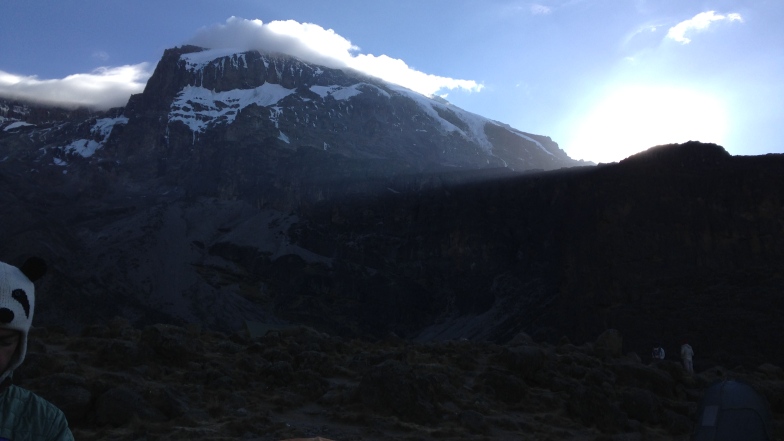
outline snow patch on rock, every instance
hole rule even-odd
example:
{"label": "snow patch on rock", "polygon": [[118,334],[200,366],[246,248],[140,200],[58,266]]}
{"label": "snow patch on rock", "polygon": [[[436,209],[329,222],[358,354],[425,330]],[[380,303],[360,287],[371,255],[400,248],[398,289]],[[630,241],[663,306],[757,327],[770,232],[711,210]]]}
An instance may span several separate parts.
{"label": "snow patch on rock", "polygon": [[181,90],[172,103],[169,115],[169,123],[179,121],[186,125],[195,133],[199,133],[219,124],[231,124],[242,109],[253,104],[263,107],[273,106],[287,96],[295,92],[293,89],[287,89],[278,84],[267,83],[252,89],[235,89],[222,92],[218,92],[195,86],[187,86]]}

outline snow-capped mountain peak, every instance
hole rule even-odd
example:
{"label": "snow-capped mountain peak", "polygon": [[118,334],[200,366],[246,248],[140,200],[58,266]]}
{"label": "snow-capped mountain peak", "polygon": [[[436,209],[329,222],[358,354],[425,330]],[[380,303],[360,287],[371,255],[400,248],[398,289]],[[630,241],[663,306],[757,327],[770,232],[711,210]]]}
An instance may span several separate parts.
{"label": "snow-capped mountain peak", "polygon": [[[251,106],[256,128],[269,131],[268,136],[288,145],[332,146],[334,151],[349,157],[362,156],[373,150],[373,156],[401,159],[418,169],[435,165],[457,167],[506,167],[514,170],[558,168],[576,164],[548,138],[525,133],[454,106],[442,99],[429,98],[406,88],[355,72],[314,65],[283,54],[185,47],[169,51],[167,72],[177,71],[175,82],[165,82],[166,90],[146,90],[145,94],[169,96],[166,130],[166,139],[183,127],[190,131],[190,144],[198,143],[198,138],[213,130],[224,131],[240,119],[243,112]],[[375,128],[369,132],[366,128],[380,122],[390,124],[380,147]]]}

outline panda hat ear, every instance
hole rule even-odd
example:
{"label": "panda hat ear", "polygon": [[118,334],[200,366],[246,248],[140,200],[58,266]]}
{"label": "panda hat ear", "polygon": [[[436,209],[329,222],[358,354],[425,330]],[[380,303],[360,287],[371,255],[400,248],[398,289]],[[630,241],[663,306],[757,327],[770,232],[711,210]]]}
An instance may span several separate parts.
{"label": "panda hat ear", "polygon": [[25,274],[32,283],[44,276],[47,271],[47,266],[43,259],[36,257],[31,257],[25,261],[25,262],[20,268],[23,274]]}

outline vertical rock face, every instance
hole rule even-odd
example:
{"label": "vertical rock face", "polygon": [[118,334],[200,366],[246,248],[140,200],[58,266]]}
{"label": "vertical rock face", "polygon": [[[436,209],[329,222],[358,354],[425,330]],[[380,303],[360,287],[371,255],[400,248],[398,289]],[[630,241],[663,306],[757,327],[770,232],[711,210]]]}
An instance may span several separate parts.
{"label": "vertical rock face", "polygon": [[110,139],[105,153],[123,163],[129,175],[163,178],[165,182],[190,189],[195,185],[203,192],[205,176],[213,188],[230,189],[231,197],[255,199],[280,180],[280,170],[296,175],[305,170],[320,181],[350,180],[436,170],[502,168],[514,171],[534,169],[548,170],[582,164],[571,159],[548,138],[525,133],[450,105],[442,100],[433,100],[406,89],[351,71],[316,66],[286,55],[251,52],[237,53],[186,46],[166,51],[143,93],[131,98],[125,112],[129,120],[121,135]]}

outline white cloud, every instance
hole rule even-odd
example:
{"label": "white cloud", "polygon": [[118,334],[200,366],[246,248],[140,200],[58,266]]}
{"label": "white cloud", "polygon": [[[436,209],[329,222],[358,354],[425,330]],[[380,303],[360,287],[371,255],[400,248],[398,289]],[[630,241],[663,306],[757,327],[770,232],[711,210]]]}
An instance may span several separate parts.
{"label": "white cloud", "polygon": [[300,23],[292,20],[264,23],[260,20],[249,20],[231,16],[225,23],[201,29],[188,43],[213,49],[223,48],[241,50],[257,50],[286,53],[307,61],[333,68],[351,68],[416,91],[425,95],[432,95],[445,89],[462,89],[470,91],[479,91],[484,87],[473,80],[463,80],[429,74],[417,70],[409,66],[402,60],[383,55],[361,54],[358,47],[332,30],[310,23]]}
{"label": "white cloud", "polygon": [[115,67],[102,67],[95,70],[90,73],[70,75],[62,79],[39,79],[35,76],[22,76],[0,71],[0,96],[12,99],[18,99],[69,107],[84,106],[100,109],[105,109],[125,105],[130,95],[143,91],[147,80],[151,74],[148,63]]}
{"label": "white cloud", "polygon": [[[319,25],[292,21],[274,21],[266,24],[258,20],[247,20],[231,16],[225,23],[201,29],[188,43],[210,48],[227,48],[239,50],[259,50],[286,53],[307,61],[334,68],[351,68],[416,91],[425,95],[431,95],[453,89],[480,91],[484,86],[472,80],[463,80],[424,73],[409,66],[402,60],[383,55],[361,54],[358,47],[332,30],[326,30]],[[24,76],[0,71],[0,97],[25,100],[69,107],[86,106],[98,109],[105,109],[125,105],[130,95],[142,92],[153,71],[149,63],[114,67],[101,67],[89,73],[74,74],[61,79],[40,79],[36,76]],[[100,59],[109,55],[99,50],[93,56]]]}
{"label": "white cloud", "polygon": [[535,15],[546,15],[551,13],[552,12],[551,8],[548,7],[540,4],[531,4],[530,9],[531,13]]}
{"label": "white cloud", "polygon": [[621,48],[625,50],[635,50],[641,47],[649,47],[658,45],[660,41],[661,37],[657,36],[661,24],[654,22],[649,22],[639,26],[631,32],[625,36],[621,43]]}
{"label": "white cloud", "polygon": [[103,62],[107,61],[110,58],[108,53],[104,51],[97,51],[92,54],[92,57],[99,60]]}
{"label": "white cloud", "polygon": [[541,15],[549,15],[554,11],[551,7],[537,3],[531,3],[517,0],[513,2],[502,6],[499,14],[503,17],[507,17],[510,15],[524,13],[522,14]]}
{"label": "white cloud", "polygon": [[681,22],[670,28],[668,32],[667,37],[683,44],[691,43],[691,39],[686,36],[686,34],[695,31],[702,31],[707,29],[713,22],[724,21],[732,22],[735,21],[743,22],[741,15],[737,13],[732,13],[725,15],[715,13],[715,11],[708,11],[697,14],[693,18]]}
{"label": "white cloud", "polygon": [[232,16],[225,23],[203,28],[187,43],[207,48],[216,49],[224,48],[240,50],[255,50],[286,53],[302,59],[335,68],[349,67],[347,62],[351,57],[350,53],[359,49],[350,42],[331,30],[325,30],[318,25],[293,21],[275,21],[265,24],[260,20],[248,20]]}

